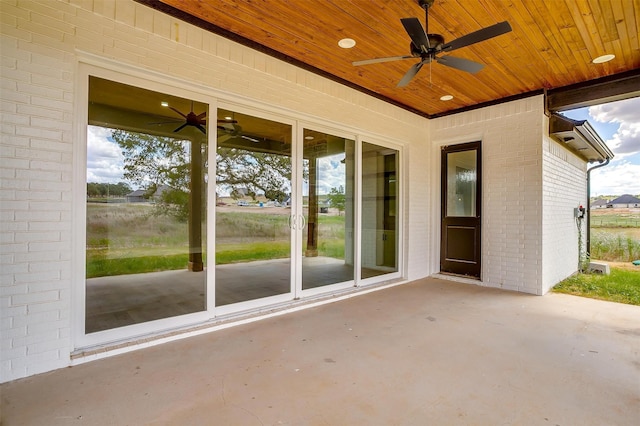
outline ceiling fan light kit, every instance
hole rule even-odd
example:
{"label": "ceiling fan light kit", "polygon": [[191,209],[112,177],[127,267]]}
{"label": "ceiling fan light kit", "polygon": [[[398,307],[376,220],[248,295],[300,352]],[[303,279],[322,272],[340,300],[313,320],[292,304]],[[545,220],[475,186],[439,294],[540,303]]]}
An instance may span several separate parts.
{"label": "ceiling fan light kit", "polygon": [[474,74],[483,69],[485,65],[466,59],[448,55],[443,56],[439,55],[499,36],[513,30],[507,20],[478,30],[447,43],[442,35],[428,33],[428,12],[435,0],[418,0],[418,4],[425,10],[425,27],[423,28],[418,18],[402,18],[401,23],[411,40],[410,47],[410,55],[370,59],[353,62],[353,66],[357,66],[415,58],[419,58],[420,62],[413,65],[398,83],[396,87],[404,87],[410,82],[425,64],[434,62],[456,69]]}

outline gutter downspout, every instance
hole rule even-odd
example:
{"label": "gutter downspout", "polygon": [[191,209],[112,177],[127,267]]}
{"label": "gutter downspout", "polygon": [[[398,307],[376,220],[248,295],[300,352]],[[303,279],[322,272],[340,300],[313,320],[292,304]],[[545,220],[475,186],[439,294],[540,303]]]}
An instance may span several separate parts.
{"label": "gutter downspout", "polygon": [[590,254],[590,210],[591,205],[590,200],[590,172],[598,168],[603,167],[609,164],[611,158],[606,158],[606,160],[602,163],[588,169],[587,172],[587,207],[586,240],[586,252],[590,259],[591,252]]}

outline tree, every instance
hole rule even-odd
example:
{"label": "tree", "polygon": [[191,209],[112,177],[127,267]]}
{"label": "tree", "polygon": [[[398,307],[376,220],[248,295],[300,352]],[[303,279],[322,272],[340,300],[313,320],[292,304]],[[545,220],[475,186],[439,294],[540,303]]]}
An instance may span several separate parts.
{"label": "tree", "polygon": [[[112,130],[112,137],[122,150],[124,158],[124,178],[137,183],[145,189],[148,197],[153,196],[159,187],[170,188],[163,191],[156,201],[157,213],[171,216],[181,221],[187,221],[189,212],[189,198],[191,173],[190,154],[193,144],[189,141],[121,130]],[[200,168],[204,168],[204,162]],[[200,195],[204,197],[204,193]]]}
{"label": "tree", "polygon": [[229,188],[230,192],[237,195],[243,192],[255,199],[258,194],[264,194],[267,199],[282,202],[288,198],[289,184],[291,177],[291,158],[284,155],[250,151],[238,148],[226,147],[219,147],[217,153],[217,185]]}
{"label": "tree", "polygon": [[344,187],[341,185],[337,188],[332,188],[327,196],[327,200],[332,207],[337,208],[340,213],[345,210],[345,205],[346,199]]}
{"label": "tree", "polygon": [[[159,213],[170,215],[182,220],[186,220],[190,187],[191,156],[190,150],[192,145],[190,141],[113,129],[112,137],[122,150],[124,158],[124,178],[148,189],[151,196],[159,186],[165,186],[171,189],[163,191],[158,201]],[[232,194],[240,194],[241,191],[255,199],[258,194],[264,194],[267,199],[282,202],[286,200],[290,191],[291,167],[291,157],[280,154],[258,152],[232,147],[219,147],[216,156],[216,186],[228,188]],[[202,170],[206,165],[206,145],[202,143]],[[308,176],[308,169],[303,172]]]}
{"label": "tree", "polygon": [[89,182],[87,185],[87,197],[103,197],[107,196],[114,197],[123,197],[130,193],[131,189],[127,184],[123,182],[119,182],[118,184],[108,183],[102,183]]}

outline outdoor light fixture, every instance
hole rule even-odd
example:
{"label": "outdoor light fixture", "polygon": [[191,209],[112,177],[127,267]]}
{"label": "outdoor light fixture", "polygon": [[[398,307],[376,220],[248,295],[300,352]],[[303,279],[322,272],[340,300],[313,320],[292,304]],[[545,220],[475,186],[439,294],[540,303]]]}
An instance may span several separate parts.
{"label": "outdoor light fixture", "polygon": [[448,101],[453,99],[454,97],[451,95],[444,95],[440,97],[440,100],[443,101]]}
{"label": "outdoor light fixture", "polygon": [[613,60],[615,57],[615,55],[611,54],[606,54],[601,56],[600,56],[593,59],[592,62],[592,63],[597,64],[604,63]]}
{"label": "outdoor light fixture", "polygon": [[356,45],[356,41],[350,38],[346,38],[339,40],[338,44],[339,46],[340,47],[345,49],[352,48]]}

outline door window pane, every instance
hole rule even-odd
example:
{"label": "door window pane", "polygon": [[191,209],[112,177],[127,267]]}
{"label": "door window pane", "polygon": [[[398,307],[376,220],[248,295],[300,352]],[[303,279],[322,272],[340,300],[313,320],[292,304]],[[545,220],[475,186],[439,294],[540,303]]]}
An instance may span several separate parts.
{"label": "door window pane", "polygon": [[469,150],[458,152],[448,153],[447,162],[447,216],[468,217],[476,217],[476,197],[477,161],[476,150]]}
{"label": "door window pane", "polygon": [[95,77],[89,77],[89,125],[87,129],[86,296],[85,331],[88,333],[205,310],[206,285],[204,268],[206,256],[206,176],[207,140],[206,133],[207,105],[192,100],[139,88]]}
{"label": "door window pane", "polygon": [[291,175],[292,171],[291,148],[292,125],[285,124],[229,110],[219,109],[217,127],[216,182],[216,305],[221,306],[291,292]]}
{"label": "door window pane", "polygon": [[362,152],[362,254],[361,277],[366,278],[398,271],[398,264],[397,260],[398,252],[398,219],[397,215],[398,189],[398,154],[396,150],[364,142]]}
{"label": "door window pane", "polygon": [[306,226],[303,230],[302,258],[302,288],[306,289],[353,280],[354,276],[354,193],[355,141],[321,132],[304,129],[303,166],[304,181],[303,196],[303,208]]}

